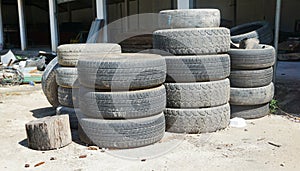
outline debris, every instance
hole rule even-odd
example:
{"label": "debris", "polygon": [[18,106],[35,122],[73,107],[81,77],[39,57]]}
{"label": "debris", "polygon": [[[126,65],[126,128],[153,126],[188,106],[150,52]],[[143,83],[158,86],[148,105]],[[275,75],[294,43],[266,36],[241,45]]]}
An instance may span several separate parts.
{"label": "debris", "polygon": [[145,159],[140,160],[143,162],[144,162],[147,160]]}
{"label": "debris", "polygon": [[257,139],[257,141],[262,141],[266,139],[267,138],[261,138]]}
{"label": "debris", "polygon": [[95,146],[90,146],[89,145],[88,150],[99,150],[99,147]]}
{"label": "debris", "polygon": [[215,148],[220,150],[222,148],[220,147]]}
{"label": "debris", "polygon": [[6,67],[0,66],[0,85],[18,85],[22,83],[24,77],[21,71],[12,67]]}
{"label": "debris", "polygon": [[242,118],[236,118],[238,117],[231,119],[230,122],[230,127],[238,128],[242,128],[246,126],[247,126],[246,121],[246,120]]}
{"label": "debris", "polygon": [[79,156],[79,158],[86,158],[88,156],[86,155],[83,155]]}
{"label": "debris", "polygon": [[3,65],[8,66],[10,66],[7,64],[12,63],[17,60],[15,56],[12,52],[10,49],[6,54],[1,56],[1,63],[2,61]]}
{"label": "debris", "polygon": [[282,145],[277,144],[269,141],[268,144],[269,144],[273,146],[278,147],[278,148],[282,146]]}
{"label": "debris", "polygon": [[228,155],[223,153],[222,155],[226,157],[226,158],[230,157]]}
{"label": "debris", "polygon": [[251,38],[249,39],[247,38],[243,40],[239,43],[239,49],[261,49],[261,47],[259,45],[259,40],[255,38]]}
{"label": "debris", "polygon": [[283,167],[286,165],[283,163],[281,163],[280,166]]}
{"label": "debris", "polygon": [[31,166],[29,164],[25,164],[25,168],[29,168]]}
{"label": "debris", "polygon": [[35,163],[34,167],[37,167],[41,165],[45,164],[45,162],[41,162],[36,164]]}
{"label": "debris", "polygon": [[105,152],[105,148],[103,148],[102,147],[101,152]]}
{"label": "debris", "polygon": [[249,131],[247,130],[249,129],[244,129],[245,132]]}
{"label": "debris", "polygon": [[51,157],[50,160],[57,160],[57,158],[55,157]]}

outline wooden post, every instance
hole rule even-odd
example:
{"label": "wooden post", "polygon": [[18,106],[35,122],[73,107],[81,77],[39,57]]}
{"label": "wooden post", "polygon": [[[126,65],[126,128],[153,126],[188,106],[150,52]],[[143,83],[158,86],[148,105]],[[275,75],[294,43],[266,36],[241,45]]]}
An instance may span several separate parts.
{"label": "wooden post", "polygon": [[48,150],[57,149],[66,146],[72,142],[71,132],[70,128],[69,119],[68,115],[61,115],[59,116],[47,117],[29,122],[25,125],[26,129],[27,136],[28,142],[28,147],[32,149],[39,150]]}

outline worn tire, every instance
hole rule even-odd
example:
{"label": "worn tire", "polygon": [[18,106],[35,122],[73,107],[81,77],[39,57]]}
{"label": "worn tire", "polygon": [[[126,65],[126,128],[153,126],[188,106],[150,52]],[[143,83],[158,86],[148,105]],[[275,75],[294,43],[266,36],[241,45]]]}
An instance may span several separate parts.
{"label": "worn tire", "polygon": [[167,108],[164,113],[165,113],[166,121],[166,130],[170,132],[181,133],[203,133],[214,132],[218,130],[226,128],[228,126],[230,119],[230,108],[229,104],[226,104],[221,106],[209,108],[195,109],[185,109]]}
{"label": "worn tire", "polygon": [[230,74],[230,57],[226,54],[222,54],[218,55],[214,55],[192,56],[165,56],[167,67],[167,75],[166,82],[182,82],[186,83],[189,82],[210,81],[221,80],[227,78]]}
{"label": "worn tire", "polygon": [[259,39],[260,43],[265,44],[270,44],[273,40],[273,33],[269,23],[265,21],[257,21],[255,22],[247,23],[240,25],[237,26],[230,29],[231,35],[231,39],[233,43],[238,43],[244,39],[249,38],[255,38]]}
{"label": "worn tire", "polygon": [[88,118],[82,114],[77,113],[78,118],[83,131],[92,142],[98,146],[102,148],[132,148],[144,146],[152,144],[162,139],[164,135],[165,129],[165,119],[163,113],[149,117],[136,119],[118,120],[108,120],[96,119]]}
{"label": "worn tire", "polygon": [[260,87],[268,85],[272,82],[273,76],[273,69],[271,66],[271,68],[256,70],[232,70],[229,79],[230,77],[230,81],[231,87],[246,88],[251,88]]}
{"label": "worn tire", "polygon": [[231,118],[240,117],[238,118],[251,119],[255,119],[263,117],[269,114],[270,109],[269,108],[269,103],[265,104],[259,105],[253,105],[249,106],[247,105],[245,106],[231,105]]}
{"label": "worn tire", "polygon": [[74,108],[74,107],[78,108],[79,105],[78,96],[79,89],[77,88],[68,88],[60,87],[59,85],[58,90],[58,98],[59,102],[62,106],[71,107],[69,108]]}
{"label": "worn tire", "polygon": [[164,10],[159,12],[159,24],[161,28],[200,28],[219,27],[220,25],[220,11],[217,9],[182,9],[178,10]]}
{"label": "worn tire", "polygon": [[231,49],[227,52],[230,56],[231,62],[231,67],[234,69],[261,69],[270,67],[274,65],[275,61],[276,55],[274,47],[266,45],[259,45],[264,48],[260,49]]}
{"label": "worn tire", "polygon": [[224,80],[209,82],[187,83],[165,83],[167,98],[167,108],[191,108],[210,107],[219,106],[228,103],[230,94],[230,87],[229,78]]}
{"label": "worn tire", "polygon": [[109,54],[101,57],[101,55],[98,57],[84,57],[79,60],[78,70],[79,80],[81,84],[85,86],[90,88],[94,88],[106,90],[132,90],[148,88],[155,87],[165,82],[166,76],[166,64],[164,58],[158,55],[150,54],[127,54]]}
{"label": "worn tire", "polygon": [[57,107],[56,111],[56,115],[69,115],[70,127],[73,129],[78,129],[78,120],[76,114],[76,109],[68,107],[62,106],[58,106],[60,107]]}
{"label": "worn tire", "polygon": [[87,116],[94,118],[117,119],[141,118],[150,116],[155,115],[162,112],[165,108],[166,104],[166,93],[164,85],[154,88],[142,90],[134,91],[110,92],[96,92],[93,90],[80,87],[80,108],[83,113]]}
{"label": "worn tire", "polygon": [[62,45],[57,48],[58,59],[58,63],[63,66],[70,66],[72,67],[77,66],[78,60],[80,58],[84,56],[91,55],[97,55],[102,53],[106,54],[113,53],[121,53],[121,48],[118,44],[106,43],[93,43],[89,44],[70,44]]}
{"label": "worn tire", "polygon": [[272,99],[274,95],[274,84],[272,83],[268,85],[263,87],[253,88],[231,88],[230,104],[235,105],[257,105],[269,103]]}
{"label": "worn tire", "polygon": [[230,47],[230,33],[229,29],[225,28],[191,28],[187,29],[185,28],[183,29],[176,29],[158,30],[153,33],[154,39],[154,49],[158,49],[177,55],[183,55],[204,54],[208,54],[223,53],[228,51]]}
{"label": "worn tire", "polygon": [[59,66],[57,57],[56,57],[48,64],[42,76],[42,89],[49,103],[54,107],[55,107],[59,106],[58,95],[58,86],[56,82],[56,70]]}
{"label": "worn tire", "polygon": [[59,86],[67,88],[79,88],[78,77],[77,68],[65,67],[58,67],[57,70],[56,81]]}

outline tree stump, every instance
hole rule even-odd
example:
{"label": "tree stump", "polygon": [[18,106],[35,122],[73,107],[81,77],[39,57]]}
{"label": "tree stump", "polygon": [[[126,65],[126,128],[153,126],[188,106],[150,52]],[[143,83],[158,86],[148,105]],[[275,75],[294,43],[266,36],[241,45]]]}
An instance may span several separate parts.
{"label": "tree stump", "polygon": [[32,149],[39,150],[48,150],[57,149],[66,146],[72,142],[70,125],[69,122],[69,116],[67,115],[61,115],[57,116],[47,117],[41,119],[35,120],[30,122],[25,125],[26,129],[27,136],[28,142],[28,147]]}

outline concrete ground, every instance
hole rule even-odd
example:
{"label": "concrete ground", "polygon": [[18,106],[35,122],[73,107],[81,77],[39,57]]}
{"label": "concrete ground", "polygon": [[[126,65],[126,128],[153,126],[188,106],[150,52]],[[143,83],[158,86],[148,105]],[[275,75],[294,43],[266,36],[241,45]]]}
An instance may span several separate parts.
{"label": "concrete ground", "polygon": [[[0,170],[82,170],[143,170],[147,171],[158,170],[247,170],[300,170],[299,162],[300,158],[299,152],[300,148],[299,144],[300,140],[300,124],[291,121],[284,116],[278,116],[272,115],[259,119],[247,121],[247,127],[243,128],[229,128],[215,133],[198,135],[187,135],[166,133],[162,141],[153,145],[141,148],[126,150],[103,150],[91,151],[79,141],[76,130],[73,130],[73,142],[68,146],[58,150],[46,151],[45,152],[32,150],[27,147],[25,124],[31,120],[55,114],[55,112],[50,106],[42,92],[40,84],[34,87],[26,85],[9,88],[0,88],[0,155]],[[38,167],[33,166],[41,162],[46,162]],[[78,157],[86,154],[86,158],[80,158]],[[25,168],[26,163],[29,167]]]}

